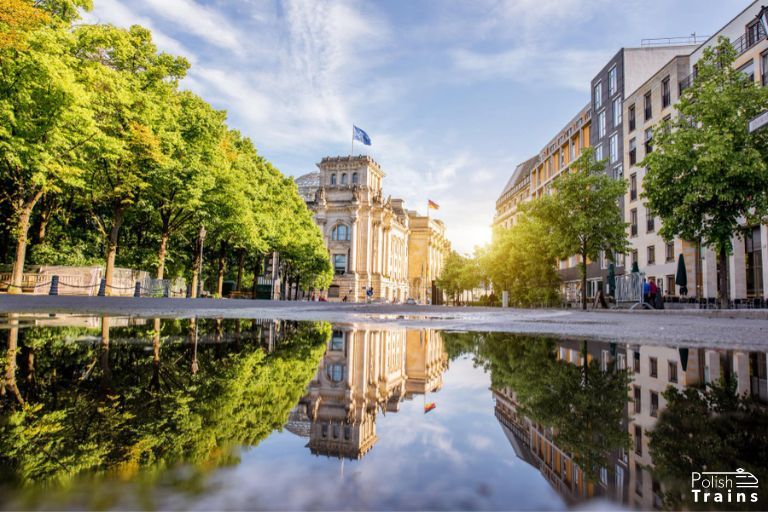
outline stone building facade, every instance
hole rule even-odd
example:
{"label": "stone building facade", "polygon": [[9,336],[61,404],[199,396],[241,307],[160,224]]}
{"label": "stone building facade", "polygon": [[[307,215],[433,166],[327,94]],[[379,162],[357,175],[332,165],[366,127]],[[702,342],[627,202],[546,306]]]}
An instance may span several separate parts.
{"label": "stone building facade", "polygon": [[314,213],[314,219],[322,231],[334,271],[334,278],[327,294],[328,300],[357,302],[366,300],[367,290],[372,289],[372,300],[401,302],[410,297],[425,302],[431,299],[434,280],[439,276],[445,258],[450,250],[450,245],[445,236],[445,225],[440,221],[419,215],[414,211],[406,210],[403,200],[384,196],[381,183],[385,175],[378,163],[366,155],[342,157],[326,157],[318,164],[319,172],[305,175],[296,180],[300,193]]}

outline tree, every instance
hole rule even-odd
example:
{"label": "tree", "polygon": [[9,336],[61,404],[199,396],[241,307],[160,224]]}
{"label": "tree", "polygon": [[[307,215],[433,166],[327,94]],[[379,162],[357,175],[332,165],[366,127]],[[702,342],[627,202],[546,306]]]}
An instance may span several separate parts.
{"label": "tree", "polygon": [[555,303],[559,298],[559,278],[556,271],[557,257],[556,249],[549,232],[549,228],[539,220],[522,214],[517,223],[509,229],[499,230],[484,261],[490,279],[499,291],[509,291],[512,301],[519,306]]}
{"label": "tree", "polygon": [[465,269],[468,263],[468,258],[453,250],[445,260],[441,274],[437,281],[438,286],[446,292],[453,300],[455,304],[458,304],[460,295],[465,289],[464,275]]}
{"label": "tree", "polygon": [[[56,21],[26,33],[20,27],[14,38],[18,44],[0,48],[0,179],[3,191],[0,201],[8,204],[16,247],[9,293],[19,293],[26,256],[30,223],[35,208],[43,196],[58,193],[65,184],[76,184],[80,181],[83,143],[89,139],[91,128],[88,98],[78,81],[76,61],[70,54],[73,43],[71,35]],[[35,19],[44,19],[44,13],[40,11]]]}
{"label": "tree", "polygon": [[768,214],[768,131],[764,130],[753,134],[748,131],[748,121],[768,108],[768,91],[732,66],[737,54],[728,39],[721,37],[716,46],[705,49],[703,57],[697,63],[697,73],[692,86],[684,91],[676,107],[679,114],[675,119],[661,124],[653,132],[655,150],[641,162],[647,169],[643,185],[649,211],[659,216],[663,223],[660,233],[665,239],[681,237],[687,240],[699,240],[717,253],[719,267],[719,300],[721,309],[729,307],[727,257],[732,251],[732,237],[739,234],[745,220],[747,224],[758,223]]}
{"label": "tree", "polygon": [[526,205],[525,211],[548,228],[550,237],[559,259],[567,258],[575,254],[581,257],[580,265],[582,309],[587,308],[587,260],[596,260],[602,251],[612,262],[615,254],[627,252],[628,248],[626,229],[627,224],[623,221],[619,201],[626,191],[627,185],[626,180],[613,178],[605,172],[604,162],[595,160],[594,148],[587,148],[573,164],[570,172],[558,178],[553,185],[553,194],[541,198]]}

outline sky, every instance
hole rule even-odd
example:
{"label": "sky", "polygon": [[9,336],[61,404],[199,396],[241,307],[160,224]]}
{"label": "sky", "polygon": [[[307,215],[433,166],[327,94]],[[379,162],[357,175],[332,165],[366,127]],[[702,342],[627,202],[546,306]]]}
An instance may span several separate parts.
{"label": "sky", "polygon": [[187,57],[192,66],[181,87],[194,91],[217,108],[227,110],[229,124],[251,138],[261,154],[287,175],[297,176],[314,171],[323,156],[349,155],[353,123],[367,132],[373,141],[369,148],[356,143],[353,152],[371,155],[385,171],[384,194],[405,199],[407,208],[425,213],[428,198],[441,206],[432,216],[444,220],[454,249],[467,254],[490,240],[495,201],[517,164],[536,154],[589,100],[589,81],[620,47],[640,46],[641,39],[713,34],[751,2],[747,0],[385,0],[94,0],[95,8],[84,19],[126,27],[137,23],[151,29],[159,50]]}

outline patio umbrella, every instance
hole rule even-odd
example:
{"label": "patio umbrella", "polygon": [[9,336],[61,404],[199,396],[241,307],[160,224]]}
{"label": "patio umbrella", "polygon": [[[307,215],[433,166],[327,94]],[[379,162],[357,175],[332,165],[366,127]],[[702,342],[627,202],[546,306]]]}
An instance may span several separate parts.
{"label": "patio umbrella", "polygon": [[637,261],[635,261],[632,263],[631,272],[634,273],[639,273],[639,267]]}
{"label": "patio umbrella", "polygon": [[687,273],[683,254],[681,253],[679,256],[676,275],[675,280],[676,285],[680,286],[680,294],[683,296],[687,296],[688,292],[687,285]]}
{"label": "patio umbrella", "polygon": [[610,263],[608,269],[607,283],[609,292],[608,295],[615,296],[616,278],[615,271],[615,267],[614,263]]}

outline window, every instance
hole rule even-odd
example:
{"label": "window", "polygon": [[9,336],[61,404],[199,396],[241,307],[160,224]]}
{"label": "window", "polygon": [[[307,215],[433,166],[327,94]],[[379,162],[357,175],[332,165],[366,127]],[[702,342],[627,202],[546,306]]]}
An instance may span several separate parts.
{"label": "window", "polygon": [[346,241],[350,240],[350,235],[348,226],[344,224],[339,224],[333,228],[331,239],[337,241]]}
{"label": "window", "polygon": [[658,365],[657,358],[653,357],[649,357],[649,373],[650,377],[655,378],[659,377],[658,376]]}
{"label": "window", "polygon": [[594,86],[594,105],[596,109],[600,107],[602,104],[602,84],[603,83],[599,82]]}
{"label": "window", "polygon": [[637,177],[635,173],[634,173],[630,175],[630,200],[633,201],[637,199]]}
{"label": "window", "polygon": [[344,332],[339,330],[334,330],[332,334],[331,343],[331,351],[343,351],[344,347]]}
{"label": "window", "polygon": [[661,510],[663,506],[663,500],[662,496],[661,483],[654,479],[652,480],[653,502],[653,507],[657,510]]}
{"label": "window", "polygon": [[327,374],[331,381],[336,382],[341,382],[344,377],[344,364],[332,364],[327,367]]}
{"label": "window", "polygon": [[610,352],[607,350],[602,350],[601,355],[601,369],[603,372],[607,372],[610,360]]}
{"label": "window", "polygon": [[598,138],[600,139],[604,137],[606,133],[606,114],[604,110],[598,114]]}
{"label": "window", "polygon": [[649,212],[647,212],[647,232],[652,233],[650,232],[654,232],[655,228],[655,216],[653,215]]}
{"label": "window", "polygon": [[636,263],[640,264],[639,263],[639,261],[638,250],[633,250],[631,256],[631,260],[633,264]]}
{"label": "window", "polygon": [[759,226],[755,226],[748,231],[744,237],[745,249],[745,257],[746,287],[747,297],[760,297],[764,295],[763,291],[762,242],[762,238]]}
{"label": "window", "polygon": [[668,361],[668,378],[669,382],[674,383],[678,383],[678,370],[677,363],[673,361]]}
{"label": "window", "polygon": [[621,124],[622,120],[622,101],[620,97],[618,97],[613,100],[612,108],[613,122],[613,126],[617,127]]}
{"label": "window", "polygon": [[636,485],[635,486],[635,491],[637,495],[642,496],[643,492],[643,469],[640,463],[636,462],[635,465],[635,471],[636,475],[635,480]]}
{"label": "window", "polygon": [[647,247],[647,265],[651,265],[655,264],[655,245],[651,245]]}
{"label": "window", "polygon": [[674,249],[674,242],[667,242],[665,246],[665,258],[666,262],[673,262],[675,258]]}
{"label": "window", "polygon": [[617,354],[617,361],[616,366],[617,370],[622,371],[626,369],[626,355],[624,354]]}
{"label": "window", "polygon": [[658,393],[651,391],[650,394],[650,417],[658,417],[659,397]]}
{"label": "window", "polygon": [[343,275],[346,273],[347,265],[347,256],[344,254],[335,254],[333,257],[334,269],[335,275]]}
{"label": "window", "polygon": [[653,130],[650,128],[645,130],[645,151],[646,155],[651,153],[653,150],[653,146],[652,142],[653,136]]}
{"label": "window", "polygon": [[635,453],[638,455],[642,455],[643,448],[642,447],[642,429],[639,425],[635,425]]}
{"label": "window", "polygon": [[647,121],[652,118],[652,97],[651,90],[644,95],[644,120]]}
{"label": "window", "polygon": [[639,351],[634,351],[633,354],[633,371],[636,373],[640,373],[640,355]]}
{"label": "window", "polygon": [[351,429],[349,425],[345,425],[344,428],[344,439],[346,440],[350,440],[351,436]]}
{"label": "window", "polygon": [[768,85],[768,51],[760,55],[760,62],[761,84],[764,86]]}
{"label": "window", "polygon": [[661,88],[662,94],[662,108],[668,107],[671,103],[670,79],[669,75],[662,80]]}
{"label": "window", "polygon": [[623,179],[624,174],[623,173],[623,166],[624,165],[620,164],[615,167],[614,171],[614,175],[615,179],[620,180],[618,179]]}
{"label": "window", "polygon": [[629,164],[634,166],[637,162],[637,154],[636,147],[637,143],[635,138],[631,138],[629,142]]}
{"label": "window", "polygon": [[603,160],[604,157],[603,152],[603,147],[602,145],[598,145],[595,150],[595,157],[598,162]]}
{"label": "window", "polygon": [[348,178],[346,173],[342,173],[341,175],[341,179],[340,183],[343,185],[347,184],[348,182]]}
{"label": "window", "polygon": [[334,172],[334,174],[331,174],[330,183],[332,185],[336,185],[337,183],[337,176]]}
{"label": "window", "polygon": [[618,161],[618,134],[613,134],[609,140],[609,149],[610,163],[614,163]]}
{"label": "window", "polygon": [[617,92],[617,68],[615,64],[609,71],[608,78],[609,96],[611,96]]}
{"label": "window", "polygon": [[633,390],[633,396],[634,414],[640,414],[642,410],[641,401],[641,388],[634,385]]}
{"label": "window", "polygon": [[[630,232],[631,236],[637,236],[638,232],[637,213],[637,209],[630,209]],[[632,260],[635,261],[637,260]]]}
{"label": "window", "polygon": [[359,182],[359,176],[357,172],[354,172],[352,175],[352,184],[358,184]]}
{"label": "window", "polygon": [[665,276],[667,294],[670,295],[675,295],[675,276],[672,274],[670,274]]}
{"label": "window", "polygon": [[608,469],[605,467],[601,467],[599,476],[600,482],[602,485],[607,486],[608,482]]}
{"label": "window", "polygon": [[338,439],[339,437],[340,432],[339,425],[337,424],[333,424],[332,427],[332,434],[334,439]]}
{"label": "window", "polygon": [[337,285],[330,285],[328,289],[328,297],[331,298],[338,298],[340,295],[340,287]]}
{"label": "window", "polygon": [[328,435],[328,424],[322,424],[321,429],[321,434],[323,438],[326,438]]}
{"label": "window", "polygon": [[755,76],[754,63],[753,59],[738,69],[748,77],[750,81],[754,81]]}
{"label": "window", "polygon": [[633,103],[628,109],[628,118],[629,130],[630,132],[636,129],[636,119],[635,106]]}
{"label": "window", "polygon": [[757,43],[760,39],[761,32],[760,29],[760,22],[757,20],[755,20],[746,27],[747,48],[751,47]]}

